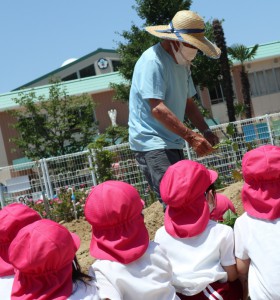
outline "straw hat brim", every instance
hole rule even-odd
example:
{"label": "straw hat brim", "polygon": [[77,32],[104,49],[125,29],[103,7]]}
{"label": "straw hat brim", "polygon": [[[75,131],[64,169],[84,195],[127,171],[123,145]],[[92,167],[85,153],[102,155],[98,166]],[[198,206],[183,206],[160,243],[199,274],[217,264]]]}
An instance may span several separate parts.
{"label": "straw hat brim", "polygon": [[[183,38],[184,42],[186,42],[200,50],[207,56],[211,58],[217,59],[220,57],[221,51],[220,49],[206,38],[203,33],[182,34],[181,32],[180,36]],[[159,38],[165,39],[172,40],[180,41],[176,35],[175,33],[171,33],[159,32],[156,30],[166,30],[171,28],[167,25],[161,25],[157,26],[149,26],[145,28],[147,32]]]}

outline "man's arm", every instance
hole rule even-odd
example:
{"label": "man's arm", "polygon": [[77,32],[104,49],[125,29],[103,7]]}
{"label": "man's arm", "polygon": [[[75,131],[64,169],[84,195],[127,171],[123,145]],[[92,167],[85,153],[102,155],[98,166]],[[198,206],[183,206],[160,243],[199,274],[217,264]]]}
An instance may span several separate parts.
{"label": "man's arm", "polygon": [[195,127],[202,133],[209,143],[213,146],[219,143],[219,138],[210,130],[194,100],[190,97],[187,101],[186,110],[186,114],[188,118]]}
{"label": "man's arm", "polygon": [[160,122],[168,129],[174,133],[178,135],[188,142],[197,154],[198,156],[202,156],[212,152],[214,150],[211,145],[204,137],[188,128],[182,123],[170,109],[166,106],[162,100],[156,99],[150,99],[151,112],[154,118],[155,118]]}

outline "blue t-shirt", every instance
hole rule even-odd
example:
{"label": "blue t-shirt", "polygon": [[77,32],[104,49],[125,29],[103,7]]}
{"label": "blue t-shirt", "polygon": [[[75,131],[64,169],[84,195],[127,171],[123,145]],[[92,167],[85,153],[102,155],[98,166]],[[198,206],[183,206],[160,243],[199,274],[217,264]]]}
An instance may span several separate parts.
{"label": "blue t-shirt", "polygon": [[144,52],[135,65],[130,92],[129,103],[129,138],[130,148],[135,151],[148,151],[158,149],[182,149],[186,142],[180,137],[166,128],[163,124],[156,120],[151,113],[151,108],[149,102],[151,98],[163,100],[165,105],[177,116],[180,121],[183,121],[184,117],[187,99],[195,95],[196,91],[193,82],[189,68],[183,66],[176,63],[172,57],[164,50],[162,46],[158,43]]}

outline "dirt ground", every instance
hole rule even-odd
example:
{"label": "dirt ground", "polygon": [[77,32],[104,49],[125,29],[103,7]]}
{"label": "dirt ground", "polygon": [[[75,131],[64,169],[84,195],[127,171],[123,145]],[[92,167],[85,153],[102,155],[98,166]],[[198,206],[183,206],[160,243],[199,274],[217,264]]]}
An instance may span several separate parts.
{"label": "dirt ground", "polygon": [[[94,258],[90,256],[89,252],[89,248],[91,237],[91,228],[85,219],[81,219],[66,223],[62,224],[67,227],[70,231],[74,232],[80,236],[81,240],[81,246],[77,254],[79,262],[81,266],[83,271],[87,273],[89,266],[94,262]],[[150,235],[151,241],[154,237],[155,233],[157,229],[163,225],[163,212],[161,204],[157,202],[144,210],[144,216],[146,225]],[[241,189],[244,182],[238,182],[229,186],[222,190],[218,191],[222,193],[228,197],[233,203],[236,209],[238,215],[243,214],[243,209],[241,201]]]}

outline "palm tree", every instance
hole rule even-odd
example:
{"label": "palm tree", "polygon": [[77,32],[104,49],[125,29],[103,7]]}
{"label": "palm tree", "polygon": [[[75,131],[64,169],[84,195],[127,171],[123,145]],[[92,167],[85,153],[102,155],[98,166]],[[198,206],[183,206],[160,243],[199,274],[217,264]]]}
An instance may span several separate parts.
{"label": "palm tree", "polygon": [[234,100],[234,95],[231,76],[230,69],[229,61],[227,55],[227,50],[226,41],[224,36],[224,32],[220,21],[216,19],[214,19],[212,23],[213,27],[214,38],[217,46],[221,49],[221,54],[220,59],[219,59],[221,76],[220,77],[222,80],[222,87],[223,91],[226,101],[228,117],[230,122],[232,122],[236,121],[235,115]]}
{"label": "palm tree", "polygon": [[250,90],[250,85],[248,77],[248,73],[245,69],[245,66],[243,62],[252,60],[256,54],[258,48],[258,44],[252,47],[248,48],[245,46],[241,44],[234,44],[234,45],[228,48],[228,52],[232,58],[238,60],[241,64],[241,68],[240,75],[242,87],[242,92],[244,100],[246,118],[252,118],[252,108]]}

